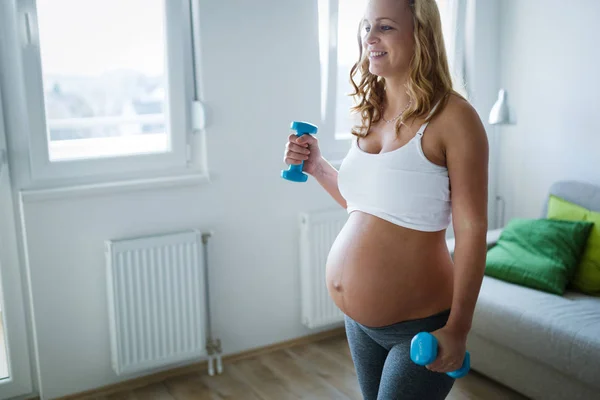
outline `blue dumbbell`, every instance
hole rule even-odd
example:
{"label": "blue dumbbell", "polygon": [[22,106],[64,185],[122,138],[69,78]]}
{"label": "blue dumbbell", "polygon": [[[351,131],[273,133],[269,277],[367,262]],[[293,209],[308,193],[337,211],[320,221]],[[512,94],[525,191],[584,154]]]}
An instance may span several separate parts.
{"label": "blue dumbbell", "polygon": [[[289,169],[281,171],[281,176],[285,179],[296,182],[306,182],[309,176],[302,172],[304,161],[299,164],[295,164],[289,165]],[[299,137],[305,134],[316,134],[318,130],[317,126],[306,122],[294,121],[291,124],[291,129],[296,131],[296,136]]]}
{"label": "blue dumbbell", "polygon": [[[421,332],[415,335],[411,341],[410,356],[412,361],[417,364],[423,366],[427,365],[433,362],[437,357],[438,343],[436,337],[427,332]],[[455,371],[445,373],[449,376],[456,379],[464,377],[469,372],[470,366],[470,354],[467,350],[461,368]]]}

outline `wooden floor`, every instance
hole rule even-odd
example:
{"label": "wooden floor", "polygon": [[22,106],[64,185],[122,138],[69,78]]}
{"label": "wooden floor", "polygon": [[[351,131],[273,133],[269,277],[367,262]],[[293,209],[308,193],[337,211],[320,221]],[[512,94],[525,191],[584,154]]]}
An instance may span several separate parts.
{"label": "wooden floor", "polygon": [[[265,354],[224,364],[223,374],[211,377],[204,372],[170,378],[162,382],[108,396],[95,396],[94,400],[200,400],[243,399],[256,400],[319,399],[362,399],[359,389],[347,342],[344,336],[322,340],[315,343],[299,345]],[[474,400],[524,400],[524,397],[472,371],[467,377],[457,380],[448,399],[453,400],[463,399]]]}

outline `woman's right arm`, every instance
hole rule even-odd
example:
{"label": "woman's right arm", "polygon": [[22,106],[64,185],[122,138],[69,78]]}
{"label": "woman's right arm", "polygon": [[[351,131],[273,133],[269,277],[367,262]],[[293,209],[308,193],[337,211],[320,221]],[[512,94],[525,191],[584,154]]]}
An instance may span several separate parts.
{"label": "woman's right arm", "polygon": [[339,190],[338,183],[338,172],[321,154],[319,147],[318,139],[311,135],[307,134],[298,137],[294,134],[290,134],[286,148],[284,160],[287,165],[304,163],[302,171],[314,177],[317,181],[333,198],[333,199],[345,209],[347,206],[346,202]]}
{"label": "woman's right arm", "polygon": [[325,158],[321,157],[321,161],[317,165],[315,172],[312,175],[319,183],[333,198],[337,202],[345,209],[347,208],[347,204],[340,192],[338,184],[338,172]]}

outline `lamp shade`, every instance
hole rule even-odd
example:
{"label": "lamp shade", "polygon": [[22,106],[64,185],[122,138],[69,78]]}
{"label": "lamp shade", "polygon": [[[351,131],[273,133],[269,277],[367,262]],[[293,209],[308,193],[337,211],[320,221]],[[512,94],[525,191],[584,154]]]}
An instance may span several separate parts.
{"label": "lamp shade", "polygon": [[508,124],[513,124],[514,122],[511,117],[511,114],[508,102],[507,93],[506,89],[501,89],[498,94],[498,98],[491,110],[489,117],[489,122],[491,125]]}

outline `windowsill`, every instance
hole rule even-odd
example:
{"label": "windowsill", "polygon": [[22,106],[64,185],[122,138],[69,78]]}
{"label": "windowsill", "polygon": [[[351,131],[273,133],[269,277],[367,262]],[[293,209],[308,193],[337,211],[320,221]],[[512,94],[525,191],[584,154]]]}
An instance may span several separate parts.
{"label": "windowsill", "polygon": [[[49,142],[49,152],[51,161],[85,160],[106,157],[114,157],[144,154],[152,154],[163,153],[169,150],[169,136],[165,133],[154,133],[150,134],[134,134],[122,136],[77,139],[73,140],[55,140]],[[136,128],[134,132],[140,131]]]}
{"label": "windowsill", "polygon": [[19,191],[21,202],[26,203],[40,202],[50,200],[70,198],[78,198],[89,196],[123,193],[144,190],[152,190],[176,187],[180,187],[200,185],[210,183],[210,177],[209,173],[197,172],[195,173],[183,174],[153,178],[146,178],[100,183],[62,186],[58,187],[34,189],[27,189]]}

